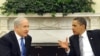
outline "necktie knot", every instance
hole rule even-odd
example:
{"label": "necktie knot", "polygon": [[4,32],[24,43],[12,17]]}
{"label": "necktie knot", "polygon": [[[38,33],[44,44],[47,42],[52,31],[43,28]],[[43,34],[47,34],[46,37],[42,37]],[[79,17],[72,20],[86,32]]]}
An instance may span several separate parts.
{"label": "necktie knot", "polygon": [[79,38],[83,38],[83,36],[79,36]]}
{"label": "necktie knot", "polygon": [[25,43],[24,42],[24,38],[21,38],[21,42]]}

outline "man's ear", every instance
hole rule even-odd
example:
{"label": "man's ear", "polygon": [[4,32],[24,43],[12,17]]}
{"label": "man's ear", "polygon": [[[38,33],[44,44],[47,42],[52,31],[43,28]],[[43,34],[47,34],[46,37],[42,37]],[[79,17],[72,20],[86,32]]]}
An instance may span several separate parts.
{"label": "man's ear", "polygon": [[85,28],[85,25],[84,24],[80,25]]}
{"label": "man's ear", "polygon": [[15,29],[19,27],[18,26],[14,26]]}

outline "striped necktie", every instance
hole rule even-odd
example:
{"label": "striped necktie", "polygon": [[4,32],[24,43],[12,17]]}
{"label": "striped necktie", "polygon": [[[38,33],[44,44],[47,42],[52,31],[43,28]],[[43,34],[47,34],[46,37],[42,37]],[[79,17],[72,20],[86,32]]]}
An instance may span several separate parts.
{"label": "striped necktie", "polygon": [[26,56],[26,49],[24,41],[24,38],[21,38],[21,48],[22,52],[21,50],[21,56]]}

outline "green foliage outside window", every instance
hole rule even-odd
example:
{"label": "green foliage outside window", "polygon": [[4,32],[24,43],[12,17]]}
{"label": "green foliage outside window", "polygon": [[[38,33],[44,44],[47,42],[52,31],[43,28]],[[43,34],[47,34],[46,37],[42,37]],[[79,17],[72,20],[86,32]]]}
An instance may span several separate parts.
{"label": "green foliage outside window", "polygon": [[32,14],[36,13],[40,15],[42,15],[46,13],[53,13],[51,14],[62,13],[63,15],[67,15],[69,13],[74,13],[89,12],[94,12],[93,7],[92,9],[92,4],[93,4],[95,3],[91,0],[5,0],[7,1],[3,4],[4,5],[0,7],[1,10],[2,8],[2,14],[6,14],[10,15],[11,14],[26,13],[26,14],[29,13],[34,13]]}

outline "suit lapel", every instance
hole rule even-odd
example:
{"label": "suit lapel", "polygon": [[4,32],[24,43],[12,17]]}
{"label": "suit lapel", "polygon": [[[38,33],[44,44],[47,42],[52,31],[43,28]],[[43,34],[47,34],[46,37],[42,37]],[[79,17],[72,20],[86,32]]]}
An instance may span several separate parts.
{"label": "suit lapel", "polygon": [[74,45],[76,53],[77,56],[80,56],[80,52],[79,43],[79,36],[78,35],[74,37]]}
{"label": "suit lapel", "polygon": [[[18,53],[19,56],[20,56],[20,48],[18,43],[17,38],[15,35],[14,31],[12,31],[11,34],[13,42],[14,49],[12,49]],[[16,51],[16,50],[17,50],[18,51]]]}
{"label": "suit lapel", "polygon": [[89,41],[92,49],[95,56],[98,56],[100,51],[100,45],[99,40],[100,42],[99,35],[98,37],[97,33],[89,32],[87,32]]}
{"label": "suit lapel", "polygon": [[25,39],[25,43],[26,49],[27,51],[27,46],[28,44],[26,36]]}
{"label": "suit lapel", "polygon": [[28,55],[28,51],[27,53],[29,47],[27,46],[29,46],[28,43],[28,39],[27,38],[29,37],[25,37],[25,41],[26,51],[26,55]]}

